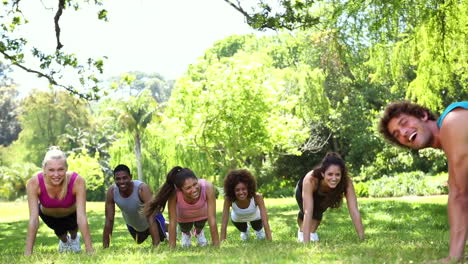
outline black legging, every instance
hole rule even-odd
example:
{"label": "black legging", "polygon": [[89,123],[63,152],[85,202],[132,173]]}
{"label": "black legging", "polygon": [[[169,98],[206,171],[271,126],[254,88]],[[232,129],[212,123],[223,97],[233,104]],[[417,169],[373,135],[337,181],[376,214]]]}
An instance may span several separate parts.
{"label": "black legging", "polygon": [[195,228],[197,231],[197,233],[201,231],[204,227],[207,220],[208,219],[202,219],[204,220],[194,221],[196,222],[179,223],[180,228],[181,232],[188,233],[190,232],[193,226],[195,226]]}
{"label": "black legging", "polygon": [[[238,230],[242,232],[246,232],[247,230],[247,222],[235,222],[231,220],[233,224]],[[260,218],[259,220],[255,220],[250,222],[251,225],[253,229],[257,231],[261,230],[263,226],[262,221]]]}

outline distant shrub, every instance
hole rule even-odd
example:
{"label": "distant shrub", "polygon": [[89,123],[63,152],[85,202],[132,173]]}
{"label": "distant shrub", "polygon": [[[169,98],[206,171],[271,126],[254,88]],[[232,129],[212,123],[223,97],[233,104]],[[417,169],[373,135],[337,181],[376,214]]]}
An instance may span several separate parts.
{"label": "distant shrub", "polygon": [[10,167],[4,167],[0,166],[0,200],[14,200],[21,197],[26,195],[26,182],[36,173],[41,169],[31,163],[19,163],[14,165]]}
{"label": "distant shrub", "polygon": [[287,197],[292,197],[294,194],[296,182],[292,180],[288,179],[274,178],[269,182],[267,183],[265,182],[258,186],[258,191],[263,194],[264,197],[272,198]]}
{"label": "distant shrub", "polygon": [[358,183],[353,183],[354,185],[355,190],[357,197],[369,197],[369,188],[368,183],[364,182],[356,182]]}
{"label": "distant shrub", "polygon": [[87,199],[93,201],[101,201],[105,199],[104,175],[99,164],[98,159],[98,153],[96,153],[94,157],[89,156],[86,152],[78,154],[74,153],[70,155],[67,159],[69,166],[70,171],[75,171],[86,180],[87,195]]}
{"label": "distant shrub", "polygon": [[377,180],[367,182],[368,184],[369,196],[374,197],[395,197],[411,195],[421,195],[419,196],[427,195],[446,194],[448,190],[446,186],[446,178],[444,174],[442,174],[435,176],[428,176],[420,171],[414,171],[412,172],[399,173],[392,177],[385,176]]}

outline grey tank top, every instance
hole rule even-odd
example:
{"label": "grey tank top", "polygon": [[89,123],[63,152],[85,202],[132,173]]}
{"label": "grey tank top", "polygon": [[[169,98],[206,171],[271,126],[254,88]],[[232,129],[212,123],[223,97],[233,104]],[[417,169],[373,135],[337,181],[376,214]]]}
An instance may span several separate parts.
{"label": "grey tank top", "polygon": [[148,229],[149,226],[146,217],[140,214],[143,206],[144,205],[140,199],[138,194],[139,186],[143,183],[138,180],[132,180],[134,186],[132,194],[129,197],[125,198],[121,196],[118,187],[113,183],[114,199],[115,203],[117,204],[121,211],[125,222],[139,232],[142,232]]}

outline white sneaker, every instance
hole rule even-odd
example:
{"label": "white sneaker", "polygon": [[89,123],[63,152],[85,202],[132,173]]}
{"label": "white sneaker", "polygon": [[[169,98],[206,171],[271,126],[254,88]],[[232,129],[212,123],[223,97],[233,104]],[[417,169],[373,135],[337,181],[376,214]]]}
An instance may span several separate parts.
{"label": "white sneaker", "polygon": [[298,238],[298,242],[303,243],[304,242],[303,235],[303,231],[302,233],[299,229],[298,231],[298,235],[297,233]]}
{"label": "white sneaker", "polygon": [[63,241],[59,239],[59,243],[58,250],[60,253],[65,252],[69,252],[71,250],[69,241],[70,241],[69,237],[67,235],[67,242],[63,242]]}
{"label": "white sneaker", "polygon": [[251,226],[247,225],[247,228],[245,232],[241,232],[240,235],[241,240],[246,241],[250,235],[249,229],[250,231],[250,227]]}
{"label": "white sneaker", "polygon": [[181,232],[182,235],[181,244],[182,247],[190,247],[191,245],[191,235],[192,234],[188,233]]}
{"label": "white sneaker", "polygon": [[[310,241],[316,242],[319,241],[319,238],[317,233],[310,233]],[[298,232],[298,242],[304,242],[303,235],[303,231],[302,233],[299,229]]]}
{"label": "white sneaker", "polygon": [[241,240],[246,241],[248,239],[249,235],[248,231],[244,232],[240,232],[240,236]]}
{"label": "white sneaker", "polygon": [[317,233],[310,233],[310,241],[314,241],[315,242],[319,241],[319,238]]}
{"label": "white sneaker", "polygon": [[202,229],[201,232],[199,234],[195,234],[195,236],[197,239],[197,244],[200,246],[206,246],[207,244],[207,240],[204,234],[204,232]]}
{"label": "white sneaker", "polygon": [[69,243],[71,251],[76,252],[81,252],[80,235],[78,232],[75,239],[73,239],[69,238]]}
{"label": "white sneaker", "polygon": [[256,231],[256,238],[260,240],[266,239],[265,238],[266,236],[263,228],[258,231]]}

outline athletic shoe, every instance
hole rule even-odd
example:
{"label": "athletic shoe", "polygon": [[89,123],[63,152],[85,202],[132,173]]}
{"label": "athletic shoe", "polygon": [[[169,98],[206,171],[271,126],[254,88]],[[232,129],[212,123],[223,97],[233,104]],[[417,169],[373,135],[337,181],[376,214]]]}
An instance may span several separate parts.
{"label": "athletic shoe", "polygon": [[319,241],[319,238],[317,233],[310,233],[310,241],[314,241],[315,242]]}
{"label": "athletic shoe", "polygon": [[190,247],[191,245],[191,235],[192,234],[188,233],[181,232],[182,235],[181,244],[182,247]]}
{"label": "athletic shoe", "polygon": [[249,233],[247,232],[240,232],[240,236],[241,240],[246,241],[248,239],[249,235]]}
{"label": "athletic shoe", "polygon": [[298,238],[298,242],[302,243],[303,241],[304,243],[303,234],[304,233],[299,230],[298,231],[298,235],[297,233]]}
{"label": "athletic shoe", "polygon": [[81,252],[80,235],[78,232],[75,239],[73,239],[69,238],[69,243],[71,251],[76,252]]}
{"label": "athletic shoe", "polygon": [[197,234],[196,233],[195,231],[195,236],[197,239],[197,244],[200,246],[206,246],[207,244],[207,240],[204,234],[204,232],[202,229],[201,232]]}
{"label": "athletic shoe", "polygon": [[246,241],[250,235],[249,230],[250,230],[250,226],[248,225],[247,224],[247,228],[245,232],[241,232],[240,235],[241,240]]}
{"label": "athletic shoe", "polygon": [[71,250],[69,241],[70,241],[69,237],[67,235],[67,242],[63,242],[63,241],[59,239],[59,243],[58,250],[60,253],[65,252],[67,252]]}
{"label": "athletic shoe", "polygon": [[263,228],[257,231],[256,232],[256,238],[260,240],[265,239],[266,236],[264,231]]}

